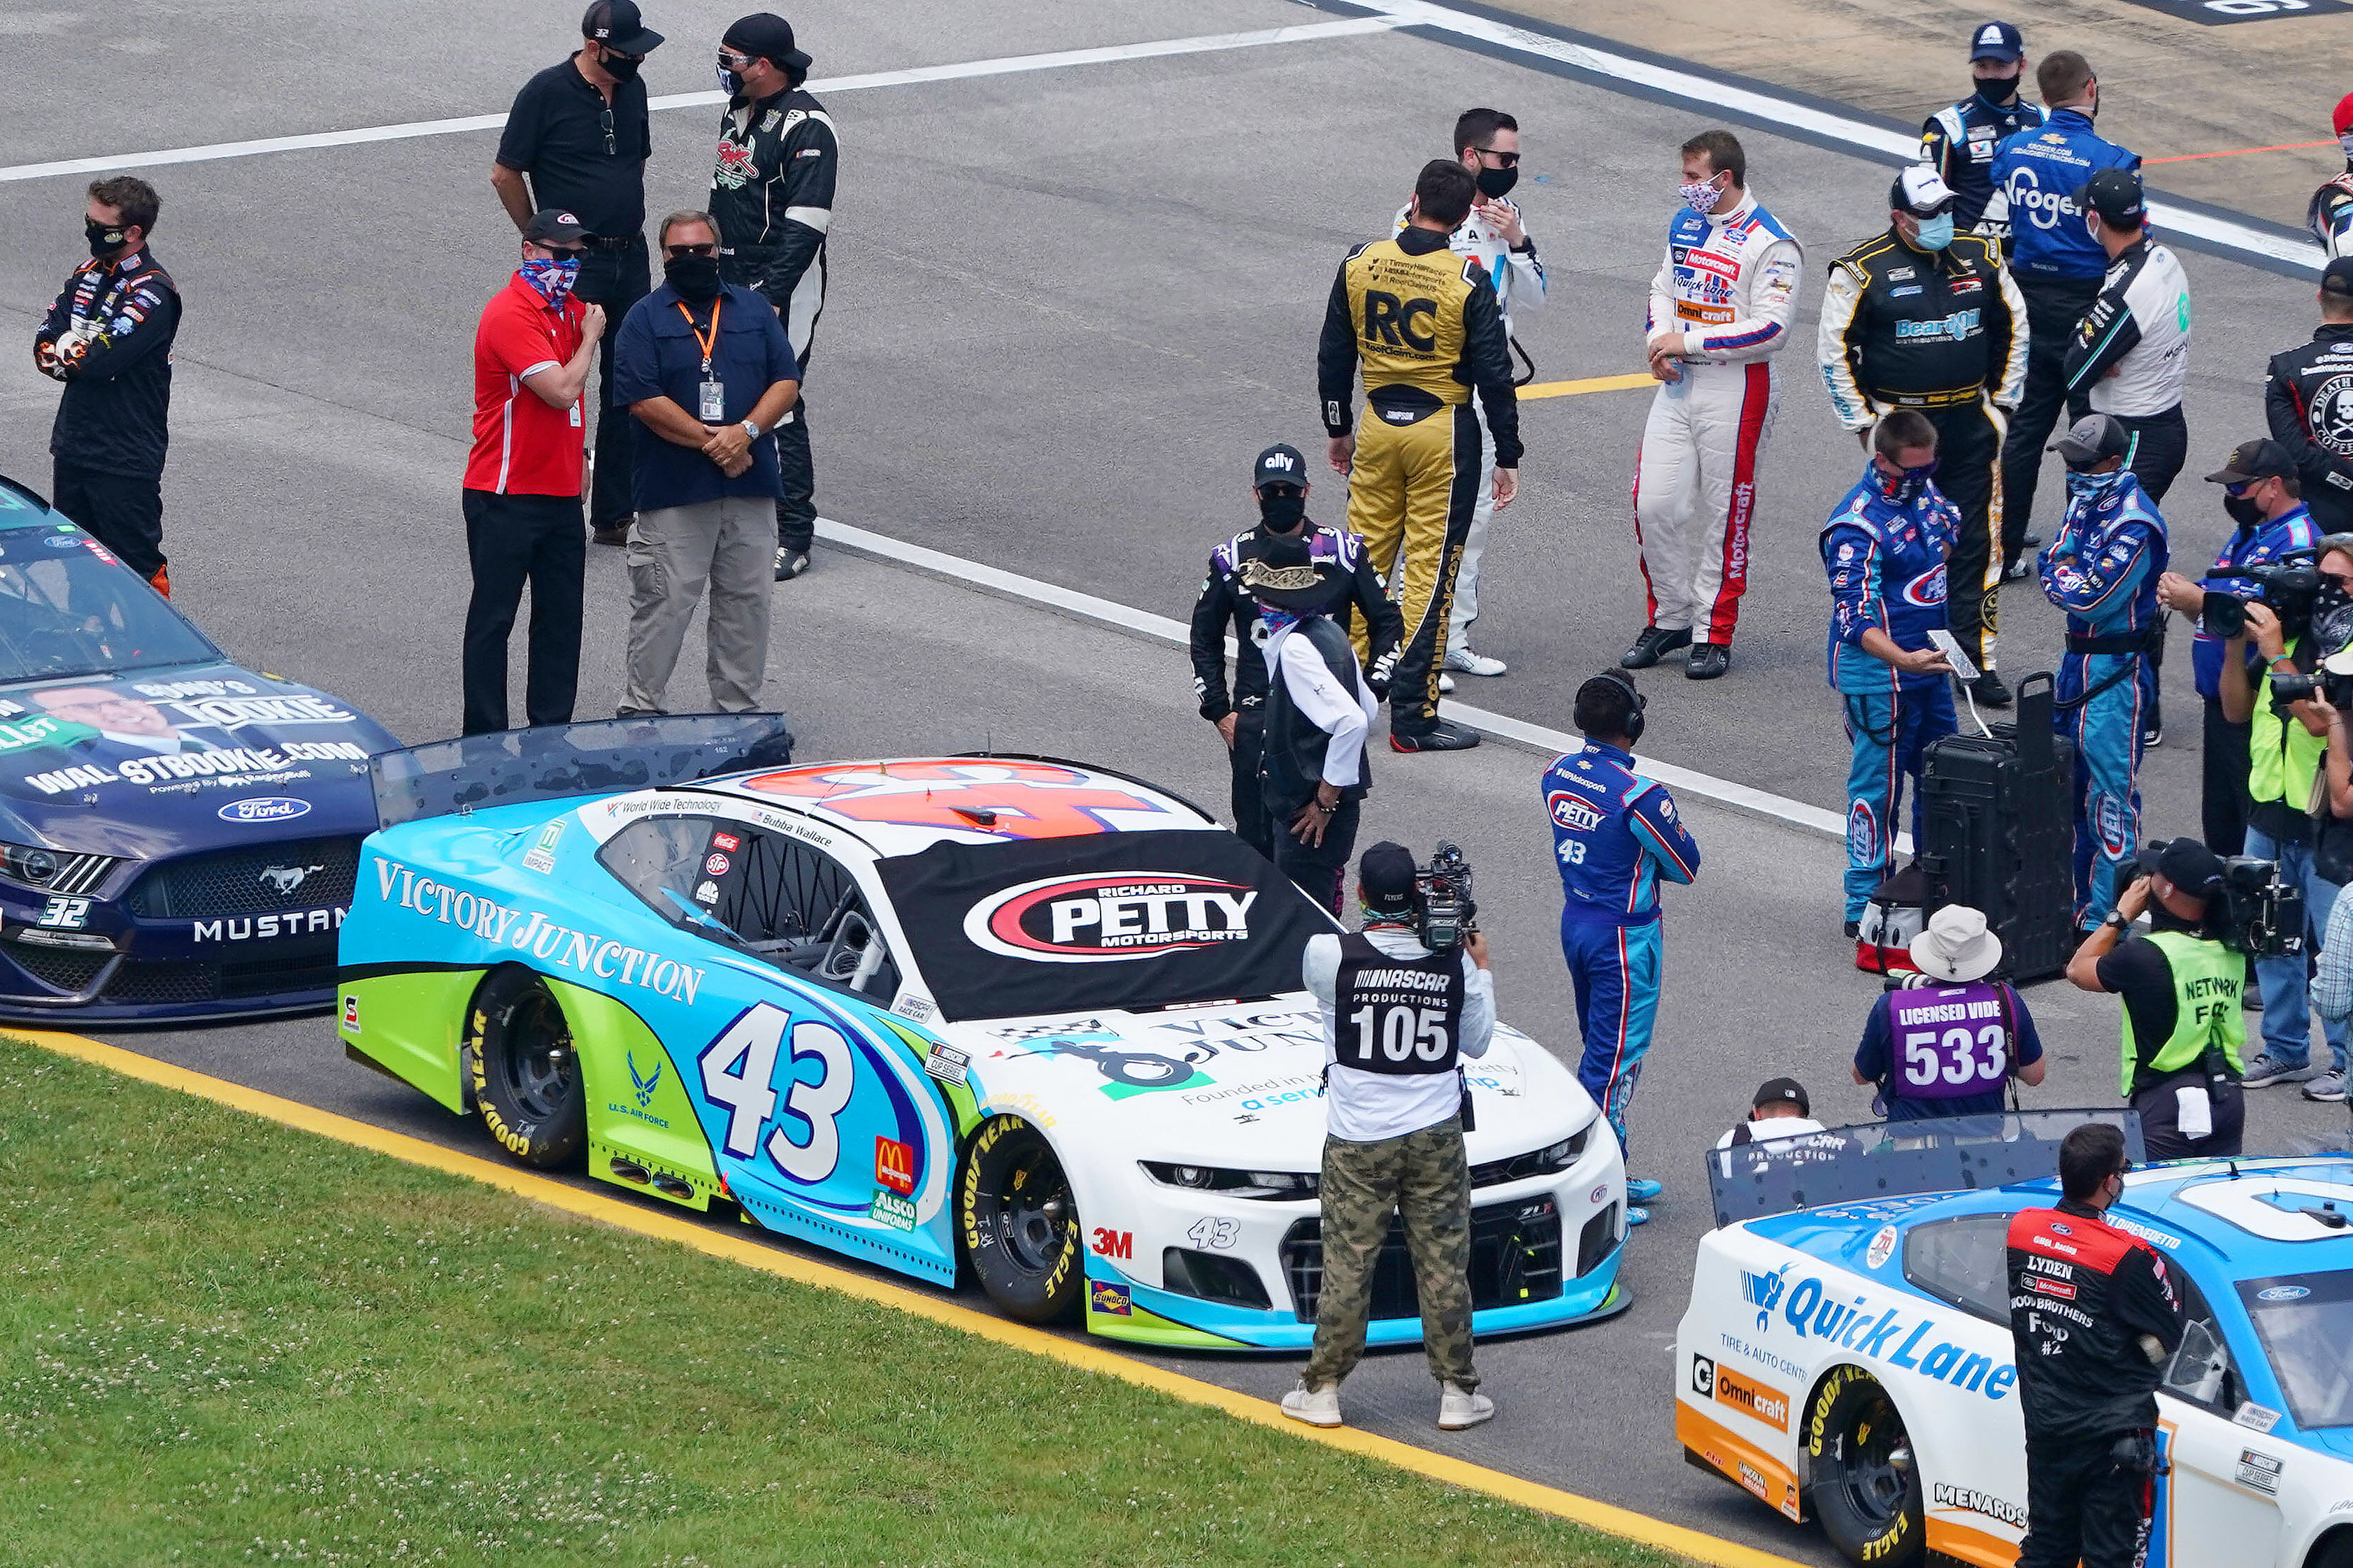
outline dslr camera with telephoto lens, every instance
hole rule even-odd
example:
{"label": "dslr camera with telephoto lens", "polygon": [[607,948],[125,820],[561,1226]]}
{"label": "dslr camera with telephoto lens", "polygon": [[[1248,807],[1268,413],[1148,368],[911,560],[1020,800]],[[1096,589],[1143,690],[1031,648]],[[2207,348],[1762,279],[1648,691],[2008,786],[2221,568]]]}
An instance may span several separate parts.
{"label": "dslr camera with telephoto lens", "polygon": [[1435,953],[1455,948],[1477,931],[1475,900],[1472,897],[1472,871],[1461,849],[1451,842],[1440,841],[1428,865],[1416,868],[1416,896],[1419,911],[1419,937],[1424,946]]}
{"label": "dslr camera with telephoto lens", "polygon": [[[2218,889],[2183,890],[2207,900],[2204,935],[2256,958],[2301,954],[2305,946],[2306,911],[2302,889],[2280,878],[2276,862],[2246,856],[2221,857],[2222,873]],[[2136,881],[2155,872],[2169,840],[2146,843],[2136,858]]]}

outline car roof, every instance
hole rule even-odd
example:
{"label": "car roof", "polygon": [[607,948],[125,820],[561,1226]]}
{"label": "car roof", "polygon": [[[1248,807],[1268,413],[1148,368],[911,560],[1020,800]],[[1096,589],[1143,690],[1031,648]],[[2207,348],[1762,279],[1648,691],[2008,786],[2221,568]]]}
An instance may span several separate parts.
{"label": "car roof", "polygon": [[1219,825],[1207,812],[1170,791],[1107,769],[1053,758],[994,754],[834,762],[757,771],[699,783],[697,789],[736,796],[829,824],[865,841],[881,857],[912,855],[944,841],[974,844],[1088,837],[1109,833],[1165,830],[1219,830]]}

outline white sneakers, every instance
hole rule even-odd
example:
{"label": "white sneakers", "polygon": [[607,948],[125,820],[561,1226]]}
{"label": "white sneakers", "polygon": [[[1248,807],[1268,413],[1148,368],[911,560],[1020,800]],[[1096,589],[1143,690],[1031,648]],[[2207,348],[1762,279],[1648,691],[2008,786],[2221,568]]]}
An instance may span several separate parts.
{"label": "white sneakers", "polygon": [[1451,1382],[1441,1383],[1441,1398],[1437,1425],[1442,1431],[1460,1431],[1493,1419],[1494,1413],[1494,1404],[1487,1395],[1466,1390]]}
{"label": "white sneakers", "polygon": [[1343,1424],[1336,1384],[1316,1391],[1310,1391],[1303,1383],[1283,1395],[1280,1406],[1286,1415],[1307,1424],[1322,1427],[1338,1426]]}
{"label": "white sneakers", "polygon": [[1443,669],[1486,678],[1501,677],[1507,672],[1508,666],[1504,661],[1476,653],[1466,646],[1450,649],[1444,657]]}

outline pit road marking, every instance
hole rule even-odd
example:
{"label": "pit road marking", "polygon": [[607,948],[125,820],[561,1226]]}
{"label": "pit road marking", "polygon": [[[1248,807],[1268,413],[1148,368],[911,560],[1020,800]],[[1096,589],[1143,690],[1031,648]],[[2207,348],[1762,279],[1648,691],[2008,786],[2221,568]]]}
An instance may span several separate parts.
{"label": "pit road marking", "polygon": [[1270,1402],[957,1304],[941,1295],[861,1276],[740,1236],[597,1192],[577,1189],[526,1170],[471,1155],[70,1034],[24,1030],[11,1036],[52,1052],[408,1163],[466,1178],[566,1213],[792,1280],[891,1308],[1077,1368],[1112,1377],[1301,1438],[1386,1462],[1411,1472],[1718,1568],[1806,1568],[1801,1563],[1599,1501],[1353,1428],[1313,1428],[1286,1417]]}

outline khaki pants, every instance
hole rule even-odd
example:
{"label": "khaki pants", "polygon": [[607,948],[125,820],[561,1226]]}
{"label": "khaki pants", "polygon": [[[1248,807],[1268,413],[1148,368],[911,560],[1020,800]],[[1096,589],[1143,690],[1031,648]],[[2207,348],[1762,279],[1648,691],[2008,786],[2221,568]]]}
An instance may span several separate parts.
{"label": "khaki pants", "polygon": [[1414,1272],[1428,1363],[1433,1377],[1470,1391],[1479,1381],[1472,1363],[1469,1179],[1459,1117],[1398,1137],[1364,1143],[1326,1137],[1321,1175],[1323,1273],[1313,1351],[1303,1379],[1310,1390],[1338,1384],[1363,1355],[1375,1268],[1394,1213],[1400,1213]]}
{"label": "khaki pants", "polygon": [[690,621],[708,583],[707,671],[712,707],[716,711],[741,712],[759,708],[770,627],[776,531],[775,500],[767,496],[733,496],[690,505],[640,511],[629,532],[627,560],[633,586],[623,715],[665,712],[664,698]]}

